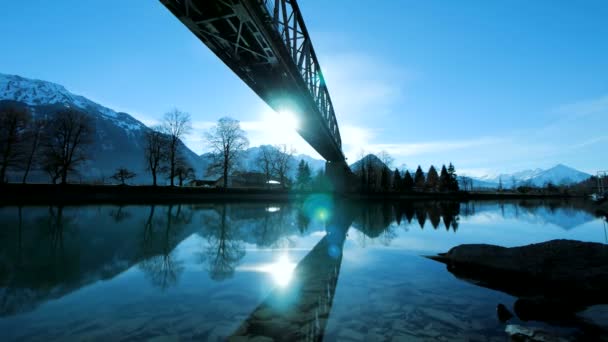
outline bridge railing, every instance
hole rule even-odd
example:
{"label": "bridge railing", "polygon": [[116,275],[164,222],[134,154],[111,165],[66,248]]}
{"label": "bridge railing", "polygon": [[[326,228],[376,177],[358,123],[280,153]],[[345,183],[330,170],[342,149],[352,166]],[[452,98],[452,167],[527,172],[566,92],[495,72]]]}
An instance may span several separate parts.
{"label": "bridge railing", "polygon": [[256,0],[261,4],[272,24],[274,28],[279,34],[292,60],[296,65],[308,88],[334,140],[341,150],[341,138],[333,106],[326,83],[299,8],[295,0]]}

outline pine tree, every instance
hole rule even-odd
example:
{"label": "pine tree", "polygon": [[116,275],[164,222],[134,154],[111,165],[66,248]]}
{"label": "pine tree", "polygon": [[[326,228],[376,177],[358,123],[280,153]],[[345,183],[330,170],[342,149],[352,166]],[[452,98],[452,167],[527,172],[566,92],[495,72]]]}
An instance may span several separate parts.
{"label": "pine tree", "polygon": [[299,188],[303,189],[307,188],[310,184],[311,180],[311,171],[309,166],[308,163],[301,159],[298,165],[296,177],[296,182]]}
{"label": "pine tree", "polygon": [[439,190],[443,192],[445,191],[449,191],[450,190],[450,186],[451,180],[450,182],[450,177],[445,166],[446,165],[442,165],[439,178]]}
{"label": "pine tree", "polygon": [[383,192],[387,192],[390,188],[390,169],[386,168],[388,167],[383,167],[381,173],[381,189]]}
{"label": "pine tree", "polygon": [[419,190],[423,189],[425,185],[425,177],[420,165],[419,165],[415,173],[414,180],[414,187]]}
{"label": "pine tree", "polygon": [[430,191],[435,191],[438,189],[439,181],[439,177],[435,168],[433,165],[431,165],[428,172],[426,181],[425,186],[426,189]]}
{"label": "pine tree", "polygon": [[362,165],[361,170],[360,180],[361,182],[360,187],[361,185],[361,191],[367,191],[367,172],[365,166],[366,165]]}
{"label": "pine tree", "polygon": [[452,191],[459,191],[459,185],[454,165],[450,162],[447,170],[449,177],[450,183],[449,190]]}
{"label": "pine tree", "polygon": [[403,178],[402,183],[402,191],[408,192],[412,190],[414,183],[414,181],[410,173],[409,174],[409,170],[406,170],[406,172]]}
{"label": "pine tree", "polygon": [[393,179],[392,190],[396,192],[398,192],[402,191],[403,185],[402,177],[401,176],[400,171],[396,168],[393,173]]}

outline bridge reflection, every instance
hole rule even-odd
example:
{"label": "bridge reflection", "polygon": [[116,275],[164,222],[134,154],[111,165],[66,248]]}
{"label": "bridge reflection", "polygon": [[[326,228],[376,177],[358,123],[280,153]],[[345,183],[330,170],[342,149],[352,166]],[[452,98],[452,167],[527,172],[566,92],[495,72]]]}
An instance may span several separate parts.
{"label": "bridge reflection", "polygon": [[352,211],[343,204],[334,203],[331,217],[326,227],[326,234],[296,267],[291,283],[286,288],[278,287],[258,306],[233,334],[231,338],[250,336],[264,336],[269,337],[276,341],[292,341],[299,340],[314,341],[321,340],[329,317],[338,280],[342,261],[342,252],[347,232],[353,221]]}

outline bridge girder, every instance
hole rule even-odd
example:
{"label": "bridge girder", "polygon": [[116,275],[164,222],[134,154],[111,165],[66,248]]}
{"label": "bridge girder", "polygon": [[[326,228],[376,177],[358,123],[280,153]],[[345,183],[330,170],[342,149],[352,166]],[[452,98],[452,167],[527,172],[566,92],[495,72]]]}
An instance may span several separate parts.
{"label": "bridge girder", "polygon": [[278,112],[289,111],[296,115],[299,122],[298,133],[328,161],[345,163],[340,134],[333,106],[320,66],[296,0],[160,0],[180,21],[204,43],[255,92],[271,107]]}

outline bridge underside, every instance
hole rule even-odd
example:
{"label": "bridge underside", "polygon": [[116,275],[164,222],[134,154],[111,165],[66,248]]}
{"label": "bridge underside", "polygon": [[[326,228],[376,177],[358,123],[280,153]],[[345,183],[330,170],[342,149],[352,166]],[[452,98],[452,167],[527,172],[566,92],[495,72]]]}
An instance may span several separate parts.
{"label": "bridge underside", "polygon": [[345,164],[339,131],[332,103],[320,68],[296,1],[290,0],[160,0],[164,5],[272,108],[278,112],[289,111],[299,120],[298,133],[317,151],[328,161]]}

